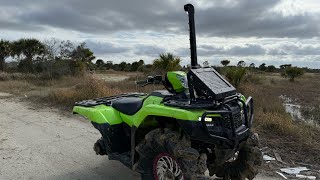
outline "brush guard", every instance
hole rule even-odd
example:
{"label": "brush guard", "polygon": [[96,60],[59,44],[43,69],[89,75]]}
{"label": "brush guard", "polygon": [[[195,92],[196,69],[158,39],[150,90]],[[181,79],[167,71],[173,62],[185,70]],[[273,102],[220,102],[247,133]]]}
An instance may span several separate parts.
{"label": "brush guard", "polygon": [[[219,110],[207,111],[202,114],[201,118],[201,122],[202,126],[205,131],[206,134],[215,141],[222,141],[233,146],[234,147],[239,144],[239,142],[248,137],[248,133],[249,133],[251,128],[254,114],[253,99],[254,98],[250,97],[245,102],[238,96],[234,96],[224,102],[224,106],[225,106],[227,110]],[[213,120],[210,122],[206,121],[206,118],[213,118],[209,116],[211,115],[216,115],[218,114],[222,117],[228,117],[230,122],[232,135],[230,139],[230,137],[225,137],[221,135],[214,134],[214,131],[210,131],[210,126],[215,126]],[[235,118],[237,114],[234,114],[231,107],[227,103],[235,100],[241,102],[243,111],[243,118],[240,115],[241,121],[244,117],[244,127],[243,124],[241,126],[237,127],[236,126]]]}

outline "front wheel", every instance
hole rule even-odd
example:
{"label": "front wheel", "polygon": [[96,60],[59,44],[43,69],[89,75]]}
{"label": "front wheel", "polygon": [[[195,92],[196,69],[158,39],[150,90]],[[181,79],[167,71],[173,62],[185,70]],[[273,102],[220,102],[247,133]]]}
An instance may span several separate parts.
{"label": "front wheel", "polygon": [[145,139],[140,142],[136,148],[136,150],[139,154],[138,169],[141,173],[141,178],[144,180],[154,179],[157,180],[166,180],[168,179],[172,180],[199,179],[203,179],[205,170],[207,169],[206,164],[206,154],[199,154],[199,152],[191,147],[191,142],[185,137],[183,137],[178,133],[165,128],[163,132],[161,129],[156,129],[149,132],[145,137]]}
{"label": "front wheel", "polygon": [[248,139],[242,146],[237,153],[236,152],[237,156],[236,158],[232,160],[219,165],[215,164],[209,164],[208,167],[210,174],[211,175],[215,174],[216,176],[221,177],[225,180],[243,180],[247,179],[252,180],[258,173],[259,169],[261,166],[263,162],[262,154],[258,146],[259,144],[259,139],[257,134],[253,134],[252,136],[248,138]]}
{"label": "front wheel", "polygon": [[173,157],[168,153],[160,153],[155,159],[154,157],[153,166],[153,174],[156,180],[157,179],[173,179],[184,180],[185,178],[183,174],[180,166],[176,159]]}

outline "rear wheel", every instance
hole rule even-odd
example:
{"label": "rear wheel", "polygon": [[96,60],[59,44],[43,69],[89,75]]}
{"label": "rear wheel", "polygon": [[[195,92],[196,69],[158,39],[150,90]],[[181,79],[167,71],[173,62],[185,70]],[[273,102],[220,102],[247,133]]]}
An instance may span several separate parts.
{"label": "rear wheel", "polygon": [[199,152],[191,147],[191,142],[187,138],[182,136],[178,133],[174,131],[165,128],[163,132],[161,129],[156,129],[149,132],[145,137],[145,139],[140,142],[136,148],[136,150],[139,154],[138,171],[141,172],[141,178],[149,180],[153,179],[157,180],[168,179],[175,179],[179,180],[190,179],[203,179],[205,170],[207,169],[206,164],[206,154],[199,154]]}

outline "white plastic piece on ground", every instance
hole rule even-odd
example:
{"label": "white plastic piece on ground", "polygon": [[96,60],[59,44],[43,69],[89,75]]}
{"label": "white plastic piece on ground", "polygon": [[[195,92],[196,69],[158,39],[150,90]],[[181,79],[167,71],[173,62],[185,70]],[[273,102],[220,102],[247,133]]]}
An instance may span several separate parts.
{"label": "white plastic piece on ground", "polygon": [[288,179],[284,174],[276,171],[276,173],[280,175],[282,178],[287,179]]}
{"label": "white plastic piece on ground", "polygon": [[276,160],[276,159],[272,157],[267,155],[263,155],[263,159],[266,161],[272,161]]}
{"label": "white plastic piece on ground", "polygon": [[275,152],[274,151],[275,158],[276,160],[284,164],[286,163],[282,160],[282,159],[279,153]]}
{"label": "white plastic piece on ground", "polygon": [[1,92],[0,93],[0,97],[8,97],[12,96],[12,94]]}
{"label": "white plastic piece on ground", "polygon": [[297,167],[293,168],[284,168],[280,169],[281,171],[286,173],[289,174],[298,174],[302,171],[305,171],[310,170],[308,168],[304,167]]}
{"label": "white plastic piece on ground", "polygon": [[296,174],[297,179],[298,178],[312,180],[316,180],[316,177],[314,176],[309,176],[298,174]]}

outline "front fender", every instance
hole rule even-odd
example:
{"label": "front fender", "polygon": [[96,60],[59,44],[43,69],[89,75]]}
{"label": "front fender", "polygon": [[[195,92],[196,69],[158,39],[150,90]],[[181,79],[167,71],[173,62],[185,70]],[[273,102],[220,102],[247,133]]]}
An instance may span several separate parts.
{"label": "front fender", "polygon": [[116,110],[109,106],[101,105],[97,105],[99,106],[88,107],[78,106],[74,106],[73,111],[74,114],[79,114],[85,117],[91,121],[96,123],[101,124],[107,123],[111,125],[119,124],[123,122],[121,118],[120,113]]}
{"label": "front fender", "polygon": [[187,110],[173,107],[165,106],[161,104],[147,104],[142,107],[137,113],[131,116],[121,113],[121,116],[124,122],[125,122],[130,126],[134,125],[135,127],[139,127],[145,119],[149,116],[157,116],[166,117],[190,121],[198,121],[199,117],[203,114],[204,110]]}

